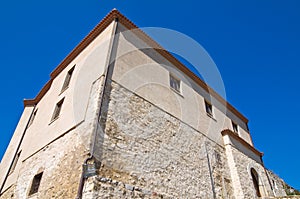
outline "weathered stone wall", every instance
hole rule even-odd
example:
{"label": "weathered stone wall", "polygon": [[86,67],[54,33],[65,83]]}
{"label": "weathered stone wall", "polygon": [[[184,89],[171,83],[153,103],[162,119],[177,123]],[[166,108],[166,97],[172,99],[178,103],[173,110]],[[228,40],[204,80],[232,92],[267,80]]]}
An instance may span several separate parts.
{"label": "weathered stone wall", "polygon": [[42,178],[38,193],[29,197],[32,198],[75,198],[81,173],[81,166],[86,152],[82,144],[78,139],[78,135],[74,132],[70,132],[54,142],[24,161],[20,170],[18,179],[15,186],[11,188],[11,190],[6,191],[0,198],[3,199],[11,198],[19,199],[28,198],[29,191],[33,179],[36,174],[43,172]]}
{"label": "weathered stone wall", "polygon": [[43,175],[39,191],[35,196],[37,198],[75,198],[81,173],[81,166],[85,156],[85,150],[79,139],[78,141],[78,136],[75,132],[71,132],[43,149],[32,157],[24,162],[16,186],[16,198],[24,198],[28,195],[32,180],[35,175],[43,171]]}
{"label": "weathered stone wall", "polygon": [[259,189],[262,196],[273,196],[273,194],[266,173],[263,166],[247,156],[239,151],[233,147],[231,147],[232,152],[236,166],[242,189],[244,198],[250,198],[248,199],[256,198],[256,194],[251,175],[251,168],[256,169],[254,170],[258,173],[259,179]]}
{"label": "weathered stone wall", "polygon": [[[87,108],[85,115],[85,121],[80,124],[80,125],[72,127],[62,136],[51,142],[36,153],[22,161],[20,167],[18,179],[13,187],[5,192],[0,198],[1,199],[8,199],[14,192],[13,198],[17,199],[34,198],[59,198],[63,199],[70,198],[75,198],[76,196],[82,170],[82,164],[87,157],[90,150],[90,144],[91,136],[96,127],[97,118],[96,116],[100,106],[99,99],[100,101],[101,86],[103,78],[100,78],[93,83],[89,99],[89,105]],[[32,181],[35,175],[41,172],[43,172],[42,178],[38,193],[31,196],[28,196]]]}
{"label": "weathered stone wall", "polygon": [[[112,82],[111,88],[106,90],[101,121],[105,134],[101,135],[102,144],[98,149],[101,154],[101,159],[102,165],[99,171],[99,180],[89,181],[86,185],[85,193],[86,198],[99,198],[106,197],[119,198],[122,196],[127,197],[135,195],[140,194],[141,190],[150,195],[157,194],[162,196],[180,198],[213,198],[214,191],[217,198],[233,198],[230,176],[229,176],[227,163],[223,147],[206,138],[202,133],[185,124],[139,96],[127,90],[116,83]],[[89,192],[92,185],[94,193]]]}
{"label": "weathered stone wall", "polygon": [[15,187],[13,184],[12,186],[8,188],[8,189],[4,191],[3,195],[0,196],[1,199],[3,198],[4,199],[11,199],[15,198]]}
{"label": "weathered stone wall", "polygon": [[286,194],[284,187],[284,181],[275,174],[272,172],[268,170],[268,173],[270,180],[273,190],[275,196],[285,196]]}

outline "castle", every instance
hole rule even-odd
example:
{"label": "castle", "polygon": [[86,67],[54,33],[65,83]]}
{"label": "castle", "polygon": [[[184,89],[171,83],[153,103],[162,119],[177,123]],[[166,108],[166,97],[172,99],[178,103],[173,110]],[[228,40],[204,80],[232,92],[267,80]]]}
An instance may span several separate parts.
{"label": "castle", "polygon": [[262,159],[263,154],[254,147],[245,117],[173,56],[161,47],[117,10],[112,10],[55,69],[51,74],[50,79],[34,99],[24,101],[24,110],[10,143],[0,165],[0,199],[14,198],[18,199],[33,198],[157,198],[236,198],[272,198],[286,196],[283,181],[264,167]]}

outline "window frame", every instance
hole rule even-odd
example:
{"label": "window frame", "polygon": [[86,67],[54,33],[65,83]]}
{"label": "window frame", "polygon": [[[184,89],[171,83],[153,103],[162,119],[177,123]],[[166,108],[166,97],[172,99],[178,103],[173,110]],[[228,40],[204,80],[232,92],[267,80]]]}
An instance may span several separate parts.
{"label": "window frame", "polygon": [[44,172],[41,172],[37,174],[33,177],[29,191],[28,196],[31,196],[37,193],[38,193],[41,183],[43,175]]}
{"label": "window frame", "polygon": [[206,100],[204,100],[205,104],[205,110],[208,116],[213,118],[213,107],[211,103]]}
{"label": "window frame", "polygon": [[14,158],[11,165],[12,165],[9,171],[9,174],[7,175],[10,175],[14,172],[19,161],[19,159],[21,155],[22,149],[21,152],[20,150]]}
{"label": "window frame", "polygon": [[[175,75],[171,73],[169,73],[169,85],[172,90],[180,94],[182,93],[181,87],[182,87],[180,78],[179,78]],[[172,83],[174,82],[175,84]],[[173,80],[175,81],[172,81]],[[178,86],[175,86],[176,85]]]}
{"label": "window frame", "polygon": [[75,65],[67,72],[67,76],[66,74],[65,78],[61,91],[61,93],[65,91],[69,86],[73,75],[74,71],[76,65]]}
{"label": "window frame", "polygon": [[51,122],[56,120],[57,119],[58,119],[61,114],[61,112],[64,101],[65,98],[63,98],[57,103],[56,103],[54,111],[52,115]]}
{"label": "window frame", "polygon": [[28,126],[29,127],[32,125],[35,119],[38,109],[36,109],[33,113],[29,121]]}
{"label": "window frame", "polygon": [[239,132],[238,124],[232,121],[232,126],[233,132],[238,134]]}

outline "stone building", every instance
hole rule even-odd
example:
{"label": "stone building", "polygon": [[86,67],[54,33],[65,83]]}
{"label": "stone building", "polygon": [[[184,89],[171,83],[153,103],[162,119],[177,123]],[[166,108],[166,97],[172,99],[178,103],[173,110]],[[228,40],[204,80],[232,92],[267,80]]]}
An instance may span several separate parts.
{"label": "stone building", "polygon": [[248,127],[246,118],[185,66],[117,11],[113,9],[52,72],[49,80],[33,100],[24,100],[24,110],[7,150],[1,162],[0,173],[1,199],[15,198],[19,199],[32,198],[203,198],[248,198],[285,196],[282,180],[265,168],[262,159],[263,154],[254,147]]}

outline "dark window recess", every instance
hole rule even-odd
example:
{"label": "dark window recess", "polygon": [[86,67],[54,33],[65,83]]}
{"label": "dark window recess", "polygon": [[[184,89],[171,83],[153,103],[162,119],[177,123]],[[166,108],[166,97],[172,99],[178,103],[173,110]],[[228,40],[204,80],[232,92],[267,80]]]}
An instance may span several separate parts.
{"label": "dark window recess", "polygon": [[212,105],[206,101],[205,100],[205,105],[206,111],[208,115],[213,116]]}
{"label": "dark window recess", "polygon": [[15,169],[21,154],[21,150],[16,156],[13,161],[9,174],[13,173]]}
{"label": "dark window recess", "polygon": [[61,110],[64,100],[63,98],[62,100],[57,103],[52,117],[52,120],[54,120],[58,118],[60,114]]}
{"label": "dark window recess", "polygon": [[172,88],[176,91],[180,93],[180,80],[172,75],[170,75],[170,87]]}
{"label": "dark window recess", "polygon": [[232,122],[233,131],[236,133],[238,133],[238,125],[236,123]]}
{"label": "dark window recess", "polygon": [[37,110],[35,110],[31,117],[29,122],[28,127],[31,126],[31,125],[33,122],[36,116],[37,112]]}
{"label": "dark window recess", "polygon": [[43,173],[44,172],[40,173],[34,176],[31,186],[29,194],[30,195],[37,193],[39,189],[42,178]]}
{"label": "dark window recess", "polygon": [[259,177],[256,171],[252,168],[251,169],[251,175],[254,187],[256,191],[256,195],[257,197],[261,197],[259,186]]}
{"label": "dark window recess", "polygon": [[68,87],[70,83],[71,79],[74,69],[75,65],[73,68],[69,70],[66,77],[61,91],[64,91],[67,87],[68,89]]}

